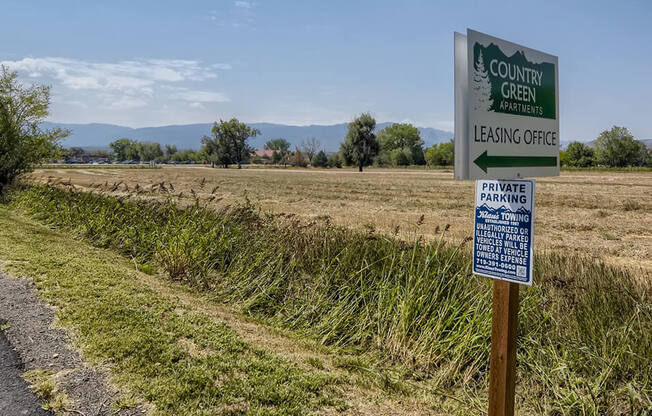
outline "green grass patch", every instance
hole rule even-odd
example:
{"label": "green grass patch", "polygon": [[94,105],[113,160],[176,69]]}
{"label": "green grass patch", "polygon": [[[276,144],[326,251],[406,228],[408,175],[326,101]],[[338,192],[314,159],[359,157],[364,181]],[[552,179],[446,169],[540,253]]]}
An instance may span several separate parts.
{"label": "green grass patch", "polygon": [[[115,382],[156,406],[155,414],[170,415],[243,414],[264,415],[302,415],[324,407],[343,409],[347,405],[336,397],[339,380],[320,370],[304,371],[269,352],[251,347],[224,324],[214,322],[205,315],[191,312],[179,302],[162,297],[140,281],[132,263],[109,251],[94,248],[18,216],[5,208],[0,206],[0,228],[3,232],[0,242],[0,258],[9,261],[4,267],[18,275],[32,276],[40,294],[57,309],[57,317],[63,325],[73,328],[80,335],[79,343],[86,356],[96,362],[110,364]],[[52,392],[56,389],[45,374],[35,373],[26,375],[40,392]]]}
{"label": "green grass patch", "polygon": [[32,370],[23,373],[23,377],[29,384],[30,389],[44,402],[43,408],[54,412],[58,414],[66,414],[69,407],[70,409],[70,401],[66,394],[60,390],[57,384],[55,374],[48,370]]}
{"label": "green grass patch", "polygon": [[[147,202],[41,186],[32,186],[15,192],[13,204],[49,225],[76,231],[97,246],[112,248],[140,263],[153,263],[172,278],[180,280],[273,325],[288,328],[325,344],[378,352],[410,368],[415,379],[426,379],[437,389],[457,392],[482,402],[486,390],[489,355],[491,281],[470,275],[470,260],[464,250],[438,242],[407,242],[369,232],[357,232],[320,222],[304,223],[292,218],[261,213],[248,203],[215,211],[197,206],[183,209],[172,202]],[[519,320],[519,380],[517,390],[519,407],[540,414],[628,414],[652,407],[652,306],[649,287],[636,282],[649,282],[649,275],[641,279],[630,272],[585,258],[539,253],[535,260],[535,287],[523,290]],[[362,374],[369,370],[363,359],[347,358],[338,364],[342,368]],[[399,392],[403,388],[399,384],[386,386]]]}
{"label": "green grass patch", "polygon": [[603,166],[583,167],[561,166],[561,171],[600,172],[652,172],[652,167],[641,166],[621,167],[611,167]]}

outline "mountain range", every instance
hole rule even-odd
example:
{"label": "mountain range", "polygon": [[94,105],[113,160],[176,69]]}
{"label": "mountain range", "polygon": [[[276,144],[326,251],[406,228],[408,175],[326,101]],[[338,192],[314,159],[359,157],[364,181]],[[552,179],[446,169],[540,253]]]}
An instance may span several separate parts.
{"label": "mountain range", "polygon": [[509,207],[502,205],[498,208],[494,208],[490,206],[486,203],[482,203],[484,204],[476,208],[476,210],[484,209],[492,213],[508,212],[513,213],[530,214],[531,212],[524,207],[522,206],[517,209],[518,210],[513,210]]}
{"label": "mountain range", "polygon": [[[576,140],[564,140],[560,141],[560,146],[562,150],[565,150],[571,142],[575,141],[579,141],[584,143],[590,147],[595,149],[595,145],[596,139],[590,141]],[[652,139],[636,139],[646,145],[648,148],[652,148]]]}
{"label": "mountain range", "polygon": [[[154,141],[163,144],[175,145],[180,149],[199,149],[202,137],[210,134],[212,123],[207,123],[136,128],[117,125],[96,123],[88,124],[76,124],[44,122],[41,127],[46,128],[60,127],[71,130],[71,135],[66,138],[63,143],[64,148],[76,146],[91,149],[103,149],[108,148],[109,143],[119,138],[128,138],[141,141]],[[293,148],[300,145],[303,140],[314,137],[319,140],[324,150],[328,152],[336,152],[347,133],[348,124],[344,123],[329,125],[317,125],[299,126],[269,123],[252,123],[248,125],[262,131],[260,135],[251,140],[250,144],[257,149],[262,149],[267,140],[277,138],[283,138],[289,141]],[[450,140],[453,136],[452,132],[426,127],[418,127],[426,146]],[[392,124],[391,122],[377,123],[376,132]]]}

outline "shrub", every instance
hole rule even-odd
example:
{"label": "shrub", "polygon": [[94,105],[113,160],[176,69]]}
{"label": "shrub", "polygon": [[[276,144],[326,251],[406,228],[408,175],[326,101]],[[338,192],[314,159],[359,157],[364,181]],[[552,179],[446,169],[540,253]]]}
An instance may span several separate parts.
{"label": "shrub", "polygon": [[595,163],[594,150],[584,143],[574,141],[570,143],[567,148],[562,154],[561,160],[561,164],[565,166],[582,167],[586,167],[593,166]]}
{"label": "shrub", "polygon": [[448,166],[453,165],[454,161],[454,143],[452,140],[449,142],[441,143],[438,145],[436,144],[426,150],[425,159],[426,157],[426,163],[430,166]]}
{"label": "shrub", "polygon": [[307,167],[308,163],[307,159],[306,158],[302,152],[297,148],[293,153],[293,154],[290,160],[291,165],[295,167]]}
{"label": "shrub", "polygon": [[335,153],[328,158],[328,166],[332,168],[342,168],[343,161],[339,153]]}
{"label": "shrub", "polygon": [[314,156],[312,161],[312,165],[316,167],[326,167],[328,164],[328,159],[324,151],[320,151]]}
{"label": "shrub", "polygon": [[69,132],[61,129],[43,130],[40,126],[47,116],[50,102],[50,88],[46,86],[36,86],[24,87],[17,81],[18,73],[9,71],[3,65],[0,77],[0,196],[6,187],[22,174],[31,171],[34,166],[53,157],[57,150],[59,140],[67,136]]}

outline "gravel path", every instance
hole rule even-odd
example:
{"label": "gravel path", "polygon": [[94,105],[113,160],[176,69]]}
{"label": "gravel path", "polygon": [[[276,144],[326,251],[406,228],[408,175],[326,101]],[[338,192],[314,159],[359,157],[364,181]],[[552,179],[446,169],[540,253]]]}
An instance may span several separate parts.
{"label": "gravel path", "polygon": [[[22,372],[35,369],[48,370],[59,375],[60,385],[72,402],[71,410],[78,414],[103,416],[104,415],[141,415],[140,411],[133,409],[124,409],[117,412],[111,406],[112,399],[120,393],[107,383],[107,375],[98,368],[85,364],[78,352],[70,347],[68,334],[64,330],[53,328],[54,312],[47,304],[36,295],[34,288],[28,279],[19,279],[0,273],[0,319],[10,326],[1,336],[4,341],[0,342],[0,363],[5,363],[5,353],[10,360],[8,366],[2,365],[0,375],[0,415],[38,415],[50,413],[21,413],[11,409],[4,411],[5,400],[15,401],[18,407],[28,396],[32,401],[23,403],[34,405],[34,397],[20,376]],[[5,389],[10,394],[16,394],[5,399]],[[28,407],[29,411],[39,412],[38,408]]]}
{"label": "gravel path", "polygon": [[13,350],[3,331],[0,332],[0,415],[19,415],[32,416],[51,415],[51,413],[42,409],[38,399],[28,388],[27,383],[22,379],[23,365],[16,351]]}

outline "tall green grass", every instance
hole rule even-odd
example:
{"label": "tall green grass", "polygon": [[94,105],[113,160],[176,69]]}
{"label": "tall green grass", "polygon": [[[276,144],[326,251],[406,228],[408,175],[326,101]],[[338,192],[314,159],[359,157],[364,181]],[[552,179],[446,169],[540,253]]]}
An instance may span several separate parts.
{"label": "tall green grass", "polygon": [[[261,214],[249,203],[216,211],[202,208],[199,199],[193,207],[178,207],[172,200],[148,202],[45,186],[28,186],[14,192],[12,203],[52,226],[75,230],[96,245],[114,249],[133,258],[135,262],[155,264],[175,279],[180,279],[274,325],[289,328],[327,344],[355,349],[379,351],[390,359],[412,369],[414,377],[427,378],[437,387],[481,397],[487,386],[491,309],[491,281],[470,275],[467,251],[441,242],[403,241],[388,236],[359,232],[333,226],[326,220],[307,223],[288,215]],[[520,406],[537,414],[643,414],[652,407],[652,305],[649,287],[630,272],[582,258],[543,253],[536,258],[535,287],[523,291],[519,319],[519,377],[517,393]]]}

